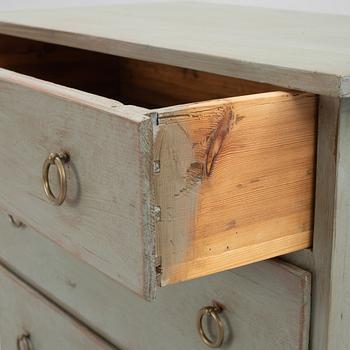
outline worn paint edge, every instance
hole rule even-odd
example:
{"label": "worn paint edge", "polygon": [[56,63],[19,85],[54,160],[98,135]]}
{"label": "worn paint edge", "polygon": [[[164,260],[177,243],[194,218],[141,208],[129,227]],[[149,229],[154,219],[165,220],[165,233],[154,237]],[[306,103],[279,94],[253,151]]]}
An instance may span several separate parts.
{"label": "worn paint edge", "polygon": [[[160,63],[217,74],[271,84],[290,89],[295,89],[320,94],[332,96],[341,96],[342,92],[341,85],[341,77],[335,74],[284,67],[263,63],[259,63],[239,60],[239,59],[214,56],[202,53],[166,48],[109,38],[105,38],[87,34],[70,32],[59,30],[13,23],[4,21],[0,21],[0,33],[25,38],[61,45],[79,48],[86,49],[86,43],[89,42],[89,50],[104,53],[153,62]],[[262,71],[264,71],[264,77],[262,77]]]}
{"label": "worn paint edge", "polygon": [[76,105],[86,106],[97,111],[102,111],[111,115],[115,115],[127,122],[134,123],[141,123],[148,118],[142,114],[143,108],[134,107],[140,109],[140,113],[127,113],[127,108],[132,109],[132,106],[126,106],[116,100],[110,99],[72,88],[67,87],[44,80],[39,79],[2,68],[0,68],[0,80],[12,84],[44,94],[48,96],[52,96],[60,100],[70,101]]}
{"label": "worn paint edge", "polygon": [[[311,231],[306,231],[271,240],[246,247],[242,247],[225,253],[225,264],[221,264],[219,269],[218,267],[217,261],[222,261],[222,255],[204,257],[200,259],[192,260],[185,263],[181,263],[173,266],[173,275],[177,276],[180,270],[182,278],[174,278],[166,280],[167,281],[162,280],[162,286],[174,284],[224,271],[241,267],[254,263],[267,260],[272,258],[299,250],[305,249],[310,247],[312,242],[311,235]],[[261,253],[252,260],[246,252],[253,250]],[[196,268],[204,263],[207,267],[205,271],[199,270]],[[284,248],[285,241],[288,240],[288,247]],[[275,254],[277,250],[279,254]],[[269,248],[267,253],[267,248]]]}
{"label": "worn paint edge", "polygon": [[340,91],[339,96],[342,97],[350,97],[350,76],[344,76],[340,78]]}
{"label": "worn paint edge", "polygon": [[155,222],[154,212],[155,200],[153,181],[153,127],[151,118],[147,118],[144,122],[140,123],[139,128],[139,148],[141,173],[140,182],[140,186],[142,190],[141,206],[142,216],[142,221],[141,225],[142,229],[142,236],[144,249],[143,284],[143,294],[146,300],[153,301],[156,296],[156,245]]}

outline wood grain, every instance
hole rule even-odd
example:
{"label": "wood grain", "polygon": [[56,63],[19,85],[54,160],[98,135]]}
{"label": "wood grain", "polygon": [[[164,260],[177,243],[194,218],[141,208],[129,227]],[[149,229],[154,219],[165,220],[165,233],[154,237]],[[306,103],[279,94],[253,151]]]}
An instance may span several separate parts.
{"label": "wood grain", "polygon": [[[153,299],[155,287],[154,234],[152,220],[152,183],[150,177],[152,161],[152,128],[150,119],[143,115],[145,109],[122,105],[116,101],[49,83],[1,69],[0,74],[0,164],[0,205],[86,263],[122,283],[146,298]],[[42,165],[49,153],[64,150],[70,154],[71,161],[66,165],[68,188],[67,199],[62,206],[56,207],[49,203],[44,193],[41,177]]]}
{"label": "wood grain", "polygon": [[18,337],[25,333],[30,334],[30,339],[32,346],[35,350],[60,350],[64,349],[85,350],[117,350],[113,346],[104,341],[80,323],[67,315],[67,314],[9,272],[2,266],[0,266],[0,309],[1,313],[0,324],[0,330],[1,348],[8,350],[17,350],[16,341]]}
{"label": "wood grain", "polygon": [[211,99],[278,90],[276,86],[182,68],[161,64],[119,57],[101,53],[10,36],[0,34],[0,67],[65,86],[121,101],[125,104],[131,104],[151,108],[156,108]]}
{"label": "wood grain", "polygon": [[267,261],[199,279],[159,289],[156,302],[148,303],[134,295],[130,291],[66,252],[28,227],[17,229],[11,225],[5,213],[0,213],[0,255],[2,260],[14,270],[67,309],[121,349],[130,350],[176,350],[180,349],[202,350],[207,347],[201,342],[197,333],[195,323],[197,312],[201,307],[211,304],[214,298],[225,306],[225,311],[221,316],[225,326],[225,342],[221,349],[226,350],[308,350],[311,277],[309,273],[295,266],[278,261]]}
{"label": "wood grain", "polygon": [[277,91],[281,88],[272,85],[209,73],[157,63],[119,57],[118,61],[119,99],[125,103],[138,105],[150,108],[156,108],[220,98],[237,96],[272,91]]}
{"label": "wood grain", "polygon": [[298,13],[278,10],[236,6],[225,4],[187,2],[140,4],[121,4],[106,6],[71,7],[67,9],[27,10],[0,13],[0,32],[2,33],[127,57],[184,67],[224,75],[273,84],[278,86],[332,96],[349,96],[350,92],[350,48],[344,44],[350,34],[349,16],[324,14]]}
{"label": "wood grain", "polygon": [[161,208],[161,220],[157,225],[159,250],[162,260],[161,285],[182,281],[254,262],[309,247],[312,240],[316,122],[316,97],[312,95],[275,92],[178,106],[159,110],[159,125],[156,135],[154,159],[160,162],[160,173],[155,176],[156,202]]}

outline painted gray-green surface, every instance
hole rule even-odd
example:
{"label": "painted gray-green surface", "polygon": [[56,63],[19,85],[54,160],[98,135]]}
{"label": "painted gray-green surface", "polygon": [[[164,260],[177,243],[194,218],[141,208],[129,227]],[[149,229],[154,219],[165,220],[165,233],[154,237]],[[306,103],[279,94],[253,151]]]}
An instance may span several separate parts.
{"label": "painted gray-green surface", "polygon": [[6,215],[0,213],[0,254],[3,260],[19,274],[23,276],[68,310],[123,350],[179,350],[196,350],[207,348],[200,340],[196,330],[196,319],[198,311],[204,306],[210,305],[214,299],[226,307],[222,315],[225,326],[225,342],[221,349],[244,350],[308,350],[308,340],[311,279],[309,273],[296,267],[276,261],[268,261],[176,285],[160,288],[156,301],[147,302],[92,268],[71,256],[53,243],[28,228],[17,229],[10,224]]}
{"label": "painted gray-green surface", "polygon": [[123,56],[169,64],[278,85],[326,95],[345,96],[350,94],[350,46],[346,44],[350,34],[350,16],[307,13],[245,7],[221,4],[190,2],[172,2],[174,3],[123,4],[104,6],[68,8],[67,9],[27,10],[0,13],[0,32],[55,43]]}

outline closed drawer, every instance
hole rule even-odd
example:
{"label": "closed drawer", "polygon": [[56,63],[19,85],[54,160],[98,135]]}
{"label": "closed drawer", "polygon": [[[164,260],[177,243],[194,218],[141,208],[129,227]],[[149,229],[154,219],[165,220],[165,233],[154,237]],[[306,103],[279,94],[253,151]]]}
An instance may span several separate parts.
{"label": "closed drawer", "polygon": [[[305,93],[271,92],[179,105],[151,110],[122,103],[2,69],[0,73],[0,163],[0,205],[9,213],[14,215],[80,259],[148,299],[154,299],[157,284],[163,286],[229,269],[311,246],[313,198],[316,97]],[[66,175],[61,171],[61,185],[52,176],[54,165],[50,167],[48,183],[57,198],[60,192],[64,201],[60,206],[54,206],[47,199],[43,188],[42,169],[50,153],[56,153],[56,162],[59,152],[65,152],[69,161],[62,165]]]}
{"label": "closed drawer", "polygon": [[[11,268],[37,286],[45,293],[76,315],[121,349],[128,350],[178,350],[202,350],[208,348],[200,339],[196,326],[196,321],[199,310],[215,301],[223,305],[224,309],[219,315],[224,327],[224,341],[219,349],[245,350],[249,349],[260,350],[308,350],[311,278],[309,273],[297,267],[278,261],[266,261],[258,263],[169,287],[161,288],[157,300],[152,303],[146,302],[106,276],[97,272],[47,239],[43,239],[37,232],[26,227],[16,228],[10,224],[6,215],[0,215],[0,256]],[[215,324],[211,323],[210,330],[216,335]]]}
{"label": "closed drawer", "polygon": [[13,275],[0,265],[0,345],[1,349],[12,350],[25,350],[29,349],[38,350],[60,350],[64,349],[85,350],[95,350],[100,349],[111,350],[116,348],[109,345],[91,332],[81,324],[71,318],[65,313]]}

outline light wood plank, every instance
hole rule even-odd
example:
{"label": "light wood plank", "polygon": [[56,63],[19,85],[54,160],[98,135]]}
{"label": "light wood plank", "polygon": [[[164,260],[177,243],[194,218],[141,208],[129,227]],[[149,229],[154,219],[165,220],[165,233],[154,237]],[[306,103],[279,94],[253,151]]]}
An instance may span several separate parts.
{"label": "light wood plank", "polygon": [[34,350],[60,350],[64,349],[85,350],[116,350],[116,348],[108,344],[85,327],[80,323],[70,317],[64,312],[9,272],[4,267],[0,266],[0,348],[8,350],[18,350],[16,343],[18,337],[24,334],[30,334],[30,341]]}
{"label": "light wood plank", "polygon": [[29,228],[17,229],[11,225],[5,213],[0,213],[0,257],[17,273],[29,280],[48,295],[120,348],[127,350],[176,350],[181,349],[202,350],[207,348],[201,342],[196,331],[195,321],[198,310],[205,305],[211,304],[213,299],[224,304],[225,310],[221,316],[225,326],[225,342],[221,349],[226,350],[308,350],[311,277],[309,273],[298,268],[278,261],[268,261],[233,270],[169,287],[160,288],[155,302],[148,303],[134,295],[128,290],[88,266]]}
{"label": "light wood plank", "polygon": [[0,32],[2,33],[71,46],[123,56],[189,68],[256,81],[265,82],[280,86],[327,95],[345,96],[350,94],[350,48],[344,44],[350,35],[350,22],[348,16],[294,12],[269,9],[250,8],[221,4],[178,2],[174,3],[133,4],[41,10],[27,10],[0,13]]}
{"label": "light wood plank", "polygon": [[[123,106],[119,102],[84,93],[4,70],[0,70],[0,119],[1,123],[0,134],[0,205],[11,213],[17,215],[28,224],[60,245],[83,261],[122,283],[137,293],[151,299],[155,291],[154,231],[152,223],[152,192],[150,175],[152,162],[152,124],[142,108]],[[41,176],[42,165],[49,153],[62,150],[69,152],[72,160],[66,165],[68,188],[67,199],[62,206],[56,207],[49,203],[44,194]]]}
{"label": "light wood plank", "polygon": [[118,64],[119,95],[122,101],[149,108],[156,108],[220,98],[231,97],[271,91],[277,91],[281,88],[272,85],[209,73],[157,63],[124,58],[119,57]]}
{"label": "light wood plank", "polygon": [[156,203],[161,208],[161,219],[157,225],[158,237],[158,251],[162,261],[161,285],[185,280],[236,267],[305,248],[311,246],[313,218],[315,146],[316,128],[316,97],[312,95],[275,92],[171,107],[159,110],[159,122],[154,147],[154,160],[160,163],[160,173],[155,175]]}

